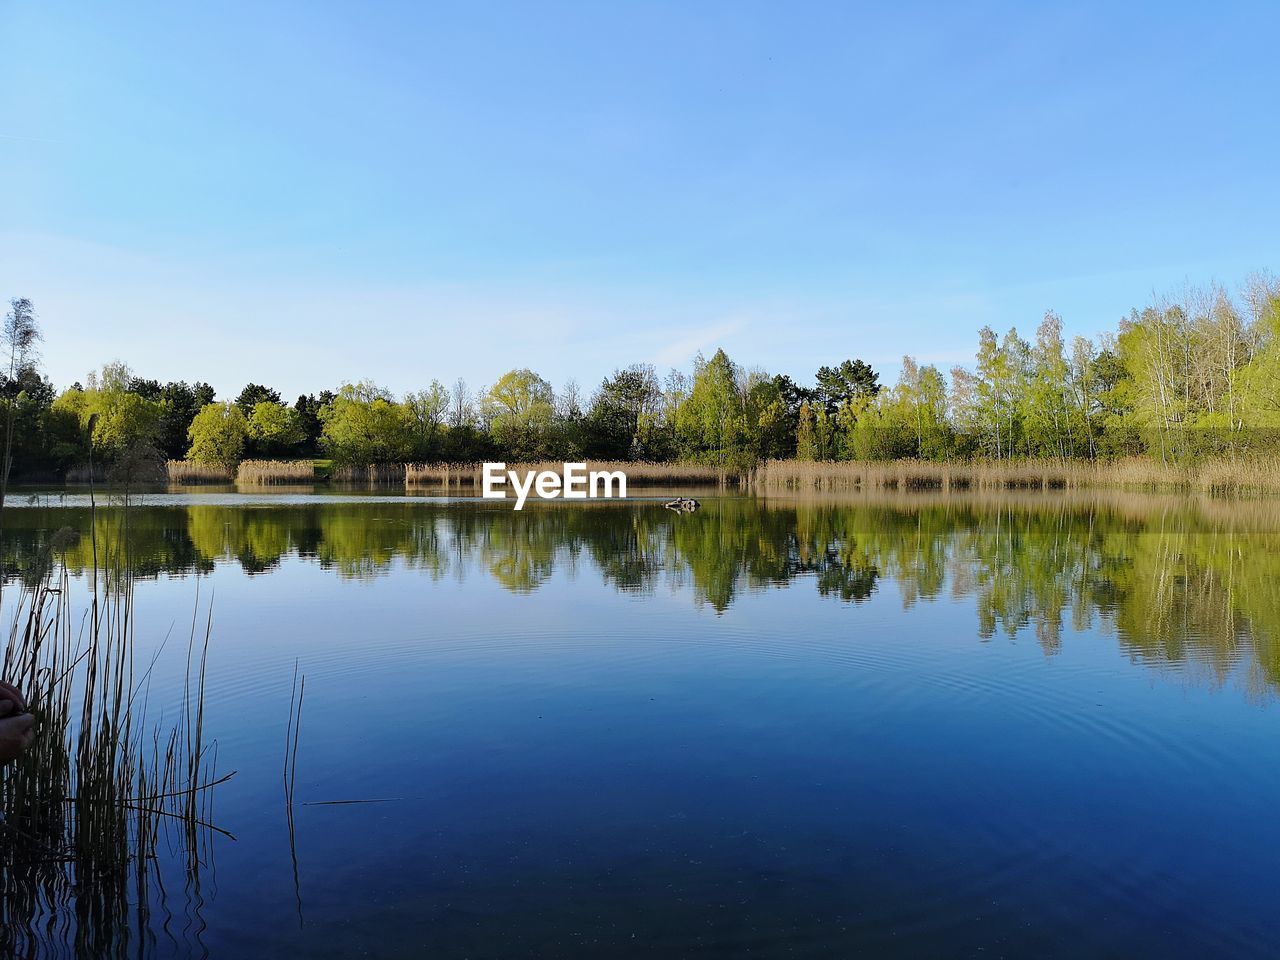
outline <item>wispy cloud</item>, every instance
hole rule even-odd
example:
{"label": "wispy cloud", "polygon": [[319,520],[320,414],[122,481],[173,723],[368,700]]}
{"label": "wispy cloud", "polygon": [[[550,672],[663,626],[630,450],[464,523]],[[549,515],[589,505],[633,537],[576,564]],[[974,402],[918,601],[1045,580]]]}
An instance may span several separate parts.
{"label": "wispy cloud", "polygon": [[725,320],[694,329],[684,330],[652,354],[653,362],[660,367],[684,366],[699,352],[706,352],[742,330],[744,325],[741,320]]}

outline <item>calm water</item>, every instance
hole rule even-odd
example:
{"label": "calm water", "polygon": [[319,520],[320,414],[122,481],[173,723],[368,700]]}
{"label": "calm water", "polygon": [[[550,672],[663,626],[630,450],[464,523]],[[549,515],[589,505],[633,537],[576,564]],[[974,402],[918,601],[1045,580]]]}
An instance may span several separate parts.
{"label": "calm water", "polygon": [[[238,772],[216,795],[216,821],[237,839],[218,839],[198,886],[173,884],[153,912],[145,953],[223,957],[1136,956],[1274,955],[1280,948],[1280,913],[1275,908],[1280,842],[1280,506],[1112,496],[803,501],[705,498],[702,512],[679,517],[653,502],[510,505],[387,496],[150,496],[128,518],[140,649],[187,631],[197,602],[214,610],[205,731],[218,742],[218,769]],[[28,570],[53,530],[91,525],[83,500],[55,496],[11,511],[2,544],[10,564]],[[295,659],[306,678],[291,850],[280,776]],[[107,560],[122,542],[120,512],[100,509],[96,523]],[[154,700],[176,696],[177,666],[163,659],[151,681]],[[90,564],[85,538],[62,555],[78,580]]]}

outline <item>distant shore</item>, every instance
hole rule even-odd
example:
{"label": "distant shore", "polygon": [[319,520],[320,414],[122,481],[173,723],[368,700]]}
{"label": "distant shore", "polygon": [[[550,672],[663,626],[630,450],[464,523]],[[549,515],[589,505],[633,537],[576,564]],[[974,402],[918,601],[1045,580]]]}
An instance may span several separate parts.
{"label": "distant shore", "polygon": [[[630,485],[639,487],[714,486],[778,491],[883,489],[916,490],[1071,489],[1097,487],[1161,490],[1185,490],[1221,495],[1280,495],[1280,457],[1208,458],[1192,464],[1174,464],[1141,457],[1091,461],[1029,460],[997,460],[931,461],[912,459],[885,461],[837,461],[767,460],[748,467],[716,464],[588,461],[589,468],[625,471]],[[165,467],[168,481],[183,484],[211,483],[257,485],[336,483],[376,483],[414,487],[480,487],[481,463],[334,465],[329,460],[257,461],[242,462],[236,469],[172,460]],[[559,464],[539,462],[508,464],[510,469],[524,471],[555,469]]]}

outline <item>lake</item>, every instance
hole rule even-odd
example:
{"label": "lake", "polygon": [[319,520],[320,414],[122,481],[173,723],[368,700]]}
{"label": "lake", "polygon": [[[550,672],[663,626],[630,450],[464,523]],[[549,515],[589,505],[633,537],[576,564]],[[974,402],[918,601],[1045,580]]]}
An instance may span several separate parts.
{"label": "lake", "polygon": [[[212,491],[146,494],[125,513],[77,494],[13,494],[2,537],[7,569],[37,576],[42,545],[64,526],[82,535],[56,552],[80,586],[94,565],[88,532],[96,526],[100,565],[128,555],[140,662],[169,640],[148,681],[153,710],[175,702],[192,615],[212,612],[204,724],[229,781],[215,789],[216,835],[198,875],[168,882],[130,937],[130,955],[238,957],[400,957],[1263,956],[1280,950],[1275,868],[1280,859],[1280,504],[1097,492],[786,499],[700,493],[702,510],[679,516],[653,501],[530,504],[362,493],[242,494]],[[282,780],[295,667],[305,679],[290,826]],[[35,935],[32,955],[61,955],[62,927]]]}

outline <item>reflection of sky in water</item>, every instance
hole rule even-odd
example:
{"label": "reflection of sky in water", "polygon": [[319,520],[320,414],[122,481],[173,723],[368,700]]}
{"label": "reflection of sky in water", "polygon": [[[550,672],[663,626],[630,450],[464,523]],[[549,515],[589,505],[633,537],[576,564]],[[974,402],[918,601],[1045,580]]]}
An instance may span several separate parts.
{"label": "reflection of sky in water", "polygon": [[[1273,599],[1263,587],[1273,534],[1264,529],[1225,532],[1210,519],[1162,514],[1146,523],[1119,511],[926,513],[882,506],[771,507],[714,499],[692,518],[623,505],[582,511],[367,503],[194,514],[173,507],[135,525],[151,556],[202,569],[200,599],[214,603],[206,720],[223,768],[239,772],[218,794],[216,818],[239,838],[217,845],[216,894],[203,905],[204,941],[218,955],[646,956],[712,952],[761,955],[1002,951],[1013,954],[1262,952],[1278,933],[1267,899],[1280,836],[1273,814],[1280,790],[1270,691]],[[136,588],[140,649],[172,630],[177,645],[188,631],[198,578],[160,573]],[[302,927],[298,923],[279,776],[294,659],[307,678],[296,800]],[[177,665],[165,658],[152,681],[153,704],[163,707]],[[368,805],[309,805],[354,798],[388,800]]]}

